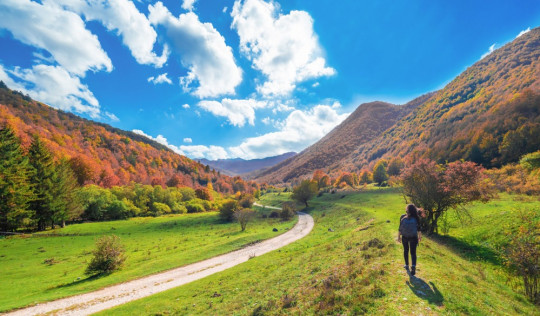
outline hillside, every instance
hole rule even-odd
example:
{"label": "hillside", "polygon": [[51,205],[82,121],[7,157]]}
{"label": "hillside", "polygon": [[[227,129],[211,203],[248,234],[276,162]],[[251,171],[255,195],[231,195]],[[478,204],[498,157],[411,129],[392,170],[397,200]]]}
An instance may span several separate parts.
{"label": "hillside", "polygon": [[212,160],[202,159],[198,161],[201,163],[207,165],[228,175],[233,176],[252,172],[258,170],[270,167],[279,163],[287,159],[296,155],[297,154],[293,152],[289,152],[280,155],[258,159],[245,160],[241,158],[227,159]]}
{"label": "hillside", "polygon": [[295,178],[310,174],[317,169],[339,169],[339,162],[343,160],[361,144],[370,141],[392,126],[399,120],[425,101],[430,98],[431,94],[420,97],[402,106],[381,102],[374,102],[362,104],[346,119],[318,142],[304,150],[299,154],[253,176],[259,181],[272,183],[287,182]]}
{"label": "hillside", "polygon": [[299,154],[255,176],[257,181],[274,183],[286,182],[312,174],[318,168],[334,174],[340,170],[355,171],[372,166],[377,159],[395,157],[428,157],[440,162],[464,159],[473,161],[488,167],[495,167],[518,160],[522,155],[540,149],[540,41],[540,28],[536,28],[505,45],[471,66],[441,90],[418,98],[401,107],[381,102],[362,104],[343,122],[322,139]]}
{"label": "hillside", "polygon": [[14,129],[26,149],[30,145],[32,134],[38,134],[57,159],[68,159],[77,176],[80,184],[96,184],[106,187],[127,184],[131,182],[176,186],[187,186],[191,187],[206,186],[210,180],[215,190],[228,193],[247,190],[248,186],[242,179],[226,176],[186,157],[177,154],[166,147],[141,135],[115,128],[108,125],[87,120],[70,113],[57,110],[10,89],[0,82],[0,127],[8,125]]}
{"label": "hillside", "polygon": [[402,157],[413,153],[417,156],[425,156],[440,162],[464,159],[473,161],[488,167],[495,167],[518,160],[523,154],[540,149],[540,28],[536,28],[498,49],[470,67],[437,93],[432,98],[405,117],[379,137],[361,146],[341,164],[351,167],[365,165],[379,158]]}

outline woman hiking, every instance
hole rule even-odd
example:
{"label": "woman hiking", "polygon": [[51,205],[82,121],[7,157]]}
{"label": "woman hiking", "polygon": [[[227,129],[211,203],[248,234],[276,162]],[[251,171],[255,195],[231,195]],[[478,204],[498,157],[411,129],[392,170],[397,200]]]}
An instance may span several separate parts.
{"label": "woman hiking", "polygon": [[412,204],[408,204],[406,208],[406,214],[401,215],[398,236],[398,242],[402,243],[404,251],[405,266],[403,267],[409,272],[409,251],[410,251],[412,262],[411,272],[410,273],[414,276],[416,272],[416,263],[417,259],[416,250],[418,244],[421,239],[421,233],[419,230],[420,224],[419,226],[420,220],[416,206]]}

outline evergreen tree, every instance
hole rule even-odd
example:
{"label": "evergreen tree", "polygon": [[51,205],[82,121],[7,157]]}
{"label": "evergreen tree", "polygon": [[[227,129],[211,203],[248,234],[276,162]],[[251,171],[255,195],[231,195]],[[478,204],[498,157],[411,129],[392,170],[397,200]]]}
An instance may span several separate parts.
{"label": "evergreen tree", "polygon": [[55,212],[53,215],[53,221],[64,227],[66,220],[72,220],[79,219],[83,211],[82,204],[76,193],[78,186],[77,180],[67,160],[63,159],[56,165],[56,172],[53,181],[55,190],[54,191],[55,199],[54,206]]}
{"label": "evergreen tree", "polygon": [[30,220],[33,216],[33,212],[30,208],[30,204],[35,198],[30,180],[33,171],[28,161],[28,158],[24,156],[19,140],[12,129],[6,126],[0,130],[0,229],[5,230],[14,230],[29,224]]}
{"label": "evergreen tree", "polygon": [[28,154],[29,161],[34,170],[31,180],[34,185],[34,191],[36,195],[36,199],[31,203],[31,207],[35,212],[35,219],[37,220],[38,230],[44,230],[47,224],[54,225],[53,218],[56,211],[55,207],[57,206],[55,193],[57,193],[55,186],[55,180],[56,178],[54,162],[51,154],[37,135],[35,135],[30,146]]}

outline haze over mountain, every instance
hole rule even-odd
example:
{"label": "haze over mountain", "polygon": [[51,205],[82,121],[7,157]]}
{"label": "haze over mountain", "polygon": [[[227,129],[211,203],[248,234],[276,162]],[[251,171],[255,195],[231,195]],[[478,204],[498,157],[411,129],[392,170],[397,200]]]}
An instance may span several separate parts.
{"label": "haze over mountain", "polygon": [[197,160],[201,163],[207,165],[228,175],[234,176],[252,172],[255,171],[273,166],[287,159],[296,155],[297,154],[293,152],[289,152],[280,155],[258,159],[245,160],[241,158],[229,159],[209,160],[205,159]]}
{"label": "haze over mountain", "polygon": [[24,148],[28,148],[33,134],[38,134],[56,159],[68,159],[78,178],[79,184],[96,184],[107,187],[135,182],[144,184],[197,187],[204,186],[211,182],[215,190],[227,193],[246,190],[247,186],[241,179],[229,177],[174,152],[167,147],[139,134],[118,129],[105,124],[95,122],[52,108],[18,92],[9,89],[0,80],[0,129],[7,125],[14,129]]}
{"label": "haze over mountain", "polygon": [[381,102],[374,102],[360,105],[353,114],[322,139],[296,156],[285,161],[256,175],[256,179],[261,182],[277,183],[311,175],[314,170],[321,169],[331,173],[341,170],[354,171],[371,167],[376,160],[394,157],[428,157],[440,162],[466,159],[491,167],[517,161],[521,155],[540,149],[540,28],[522,34],[513,41],[494,51],[474,64],[439,91],[420,97],[401,107]]}

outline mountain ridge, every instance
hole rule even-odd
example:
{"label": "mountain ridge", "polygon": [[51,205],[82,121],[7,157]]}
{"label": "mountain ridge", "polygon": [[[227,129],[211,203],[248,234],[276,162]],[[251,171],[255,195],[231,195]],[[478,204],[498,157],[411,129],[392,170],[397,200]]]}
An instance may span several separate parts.
{"label": "mountain ridge", "polygon": [[257,170],[267,168],[272,166],[276,164],[297,154],[298,153],[292,152],[289,152],[279,155],[262,158],[245,160],[241,158],[223,159],[213,160],[203,159],[197,160],[201,163],[207,165],[228,175],[233,176],[240,175],[256,171]]}

